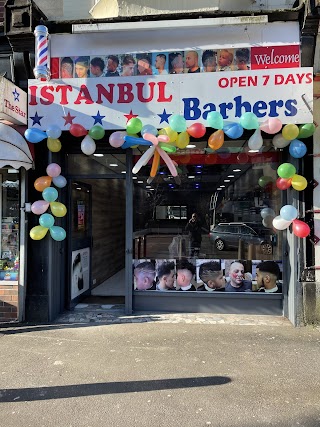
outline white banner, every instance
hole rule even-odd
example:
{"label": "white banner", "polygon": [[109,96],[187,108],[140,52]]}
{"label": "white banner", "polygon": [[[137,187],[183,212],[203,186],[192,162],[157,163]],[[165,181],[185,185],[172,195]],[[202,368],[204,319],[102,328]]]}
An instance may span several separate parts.
{"label": "white banner", "polygon": [[169,115],[176,114],[184,116],[189,126],[196,121],[205,124],[208,111],[219,111],[226,122],[239,122],[241,115],[248,111],[253,112],[261,123],[270,118],[278,118],[284,123],[309,123],[313,121],[313,68],[304,68],[263,70],[236,72],[222,72],[191,74],[120,77],[102,77],[98,78],[53,80],[49,82],[29,81],[29,91],[28,126],[46,130],[52,123],[67,131],[71,124],[81,124],[88,130],[98,123],[105,129],[125,129],[127,121],[132,117],[139,117],[144,125],[151,124],[158,128],[167,127]]}

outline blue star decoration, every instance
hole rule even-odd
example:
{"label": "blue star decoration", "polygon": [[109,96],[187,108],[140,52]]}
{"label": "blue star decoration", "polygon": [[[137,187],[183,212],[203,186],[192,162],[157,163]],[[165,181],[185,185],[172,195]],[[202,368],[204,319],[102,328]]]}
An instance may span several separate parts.
{"label": "blue star decoration", "polygon": [[93,116],[91,116],[94,120],[94,126],[97,122],[98,123],[102,125],[102,119],[106,117],[107,116],[100,115],[100,113],[98,109],[97,115]]}
{"label": "blue star decoration", "polygon": [[169,124],[168,120],[169,118],[172,114],[168,114],[165,109],[164,109],[162,114],[157,114],[160,118],[161,119],[160,124],[163,122],[167,122]]}
{"label": "blue star decoration", "polygon": [[12,93],[14,96],[14,101],[18,101],[19,103],[19,98],[20,94],[17,90],[16,87],[15,89]]}
{"label": "blue star decoration", "polygon": [[36,123],[37,124],[41,126],[41,122],[40,124],[41,119],[45,116],[38,116],[38,114],[36,111],[35,116],[31,117],[30,115],[30,119],[33,121],[32,125],[33,127]]}

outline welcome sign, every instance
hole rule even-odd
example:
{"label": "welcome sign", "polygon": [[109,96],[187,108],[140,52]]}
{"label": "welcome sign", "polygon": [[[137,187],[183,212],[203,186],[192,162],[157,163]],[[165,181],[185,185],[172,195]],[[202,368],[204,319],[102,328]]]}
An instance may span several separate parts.
{"label": "welcome sign", "polygon": [[238,122],[242,114],[249,111],[255,113],[261,123],[270,118],[278,118],[284,123],[312,123],[313,95],[313,68],[301,68],[246,71],[234,73],[227,72],[175,75],[167,75],[119,77],[58,79],[49,82],[29,81],[28,122],[29,127],[36,127],[45,131],[52,123],[67,131],[70,125],[78,123],[89,129],[96,124],[111,130],[124,129],[128,120],[133,117],[139,117],[144,124],[151,124],[158,128],[167,126],[170,115],[177,114],[184,116],[190,126],[194,122],[206,123],[207,114],[211,111],[219,111],[226,122]]}

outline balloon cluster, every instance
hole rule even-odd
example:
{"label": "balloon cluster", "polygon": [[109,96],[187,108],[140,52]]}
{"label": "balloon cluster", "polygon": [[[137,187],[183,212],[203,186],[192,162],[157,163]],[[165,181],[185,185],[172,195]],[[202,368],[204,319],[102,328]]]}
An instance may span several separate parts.
{"label": "balloon cluster", "polygon": [[[105,130],[101,126],[97,125],[93,126],[88,132],[81,124],[72,124],[69,129],[71,134],[76,137],[80,137],[85,136],[81,143],[81,149],[84,154],[89,155],[93,154],[96,149],[96,145],[94,140],[98,140],[103,138],[105,134]],[[52,152],[59,152],[61,149],[61,143],[59,139],[62,132],[60,128],[56,125],[51,125],[45,132],[34,128],[30,128],[26,130],[24,135],[27,141],[33,143],[37,143],[47,138],[47,145],[48,149]]]}
{"label": "balloon cluster", "polygon": [[[57,241],[63,241],[66,237],[66,232],[62,227],[54,225],[55,221],[55,217],[63,217],[67,214],[67,209],[65,205],[56,201],[58,197],[58,193],[57,189],[51,186],[52,182],[56,187],[61,188],[65,187],[67,182],[65,178],[61,174],[61,167],[55,163],[48,164],[46,171],[48,176],[43,176],[36,179],[34,183],[34,186],[36,190],[42,193],[43,200],[39,200],[33,203],[30,210],[36,215],[40,215],[39,220],[40,225],[33,227],[30,231],[30,237],[34,240],[40,240],[44,238],[49,230],[51,237]],[[51,214],[45,213],[50,206]]]}
{"label": "balloon cluster", "polygon": [[276,216],[272,221],[273,227],[277,230],[284,230],[288,228],[292,223],[292,229],[294,234],[298,237],[302,238],[307,237],[310,233],[310,227],[303,221],[297,219],[298,213],[297,209],[291,205],[284,205],[280,210],[280,215]]}

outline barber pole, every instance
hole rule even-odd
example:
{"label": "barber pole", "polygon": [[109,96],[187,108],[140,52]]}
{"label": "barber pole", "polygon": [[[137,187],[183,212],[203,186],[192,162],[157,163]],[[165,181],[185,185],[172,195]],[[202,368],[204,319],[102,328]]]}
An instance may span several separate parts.
{"label": "barber pole", "polygon": [[41,25],[36,27],[34,32],[36,40],[35,52],[36,60],[36,65],[34,69],[34,74],[36,79],[43,80],[50,80],[50,75],[48,65],[49,61],[48,38],[49,33],[47,27]]}

